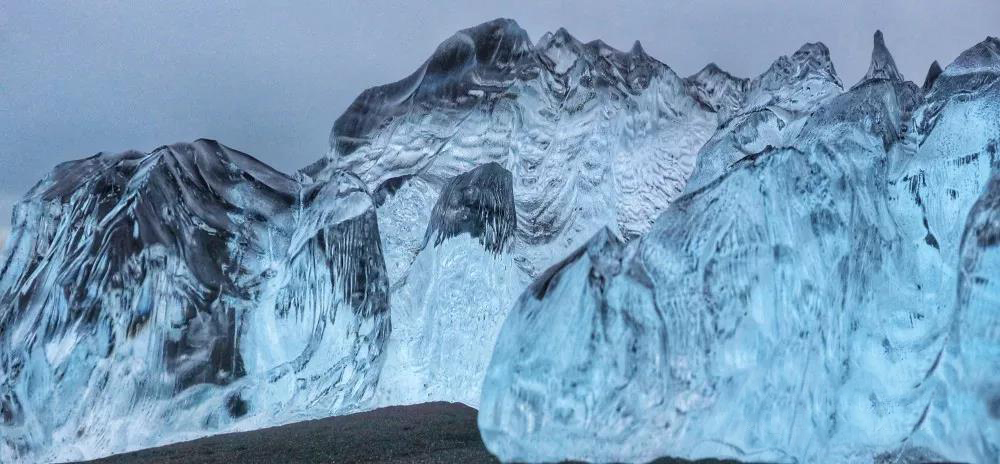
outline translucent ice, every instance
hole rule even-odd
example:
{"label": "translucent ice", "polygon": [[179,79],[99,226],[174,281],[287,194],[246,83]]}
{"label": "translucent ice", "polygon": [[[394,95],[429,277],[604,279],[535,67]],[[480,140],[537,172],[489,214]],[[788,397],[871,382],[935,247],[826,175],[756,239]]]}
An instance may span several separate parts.
{"label": "translucent ice", "polygon": [[741,86],[731,83],[724,86],[713,82],[728,75],[709,68],[687,79],[694,84],[703,81],[711,83],[697,85],[696,89],[727,89],[715,98],[727,103],[720,112],[720,127],[698,154],[696,167],[685,185],[686,191],[693,191],[701,188],[718,177],[730,166],[743,157],[761,153],[764,149],[786,147],[795,139],[809,115],[843,90],[835,71],[826,46],[821,43],[807,43],[790,56],[783,56],[773,63],[766,72]]}
{"label": "translucent ice", "polygon": [[583,44],[563,28],[532,41],[515,22],[496,20],[456,33],[406,80],[366,90],[334,124],[327,156],[291,177],[236,151],[205,139],[140,153],[105,154],[59,166],[16,207],[13,232],[0,260],[0,462],[85,458],[224,431],[254,428],[383,405],[445,400],[481,406],[480,427],[487,446],[505,461],[642,461],[665,455],[787,462],[997,462],[1000,448],[1000,321],[997,316],[1000,231],[1000,41],[991,38],[965,52],[944,70],[932,65],[922,88],[904,80],[878,32],[868,74],[846,93],[824,44],[810,42],[751,80],[735,77],[712,65],[683,79],[636,44],[626,53],[597,40]]}
{"label": "translucent ice", "polygon": [[479,422],[486,446],[503,460],[532,462],[577,459],[600,461],[643,461],[664,455],[786,462],[914,462],[937,461],[996,462],[1000,459],[1000,332],[997,284],[1000,165],[997,150],[1000,127],[1000,42],[993,37],[965,52],[935,80],[928,95],[890,70],[891,58],[877,37],[871,75],[844,94],[814,101],[817,107],[786,147],[765,147],[741,156],[670,205],[645,237],[625,244],[608,229],[537,279],[521,297],[502,328],[484,385]]}
{"label": "translucent ice", "polygon": [[511,173],[495,163],[489,163],[457,176],[447,183],[433,209],[421,250],[393,291],[394,326],[377,400],[379,404],[405,404],[432,401],[457,401],[472,405],[478,404],[480,388],[496,337],[511,305],[530,279],[513,261],[514,234],[516,229]]}
{"label": "translucent ice", "polygon": [[389,332],[388,289],[373,205],[363,184],[349,173],[333,173],[326,182],[306,184],[271,169],[246,155],[209,140],[166,146],[149,153],[104,154],[60,165],[36,186],[15,209],[13,234],[0,267],[0,461],[80,459],[228,430],[271,425],[303,417],[318,417],[358,409],[372,398]]}
{"label": "translucent ice", "polygon": [[[396,207],[422,211],[425,218],[438,195],[417,193],[427,188],[437,193],[450,178],[492,161],[511,171],[518,223],[517,238],[524,268],[534,276],[608,223],[630,237],[646,232],[658,213],[681,191],[694,163],[695,155],[717,126],[719,117],[689,94],[684,81],[668,67],[647,55],[638,43],[630,52],[620,52],[599,41],[583,44],[564,30],[546,34],[533,46],[525,32],[511,20],[497,20],[461,31],[443,43],[419,70],[403,81],[366,90],[334,124],[329,155],[303,171],[321,180],[329,168],[355,172],[377,196],[406,195],[411,201],[382,204],[380,216],[397,216]],[[424,229],[408,232],[408,252],[411,257],[418,251]],[[384,230],[387,242],[396,242],[396,230]]]}
{"label": "translucent ice", "polygon": [[[680,193],[694,165],[695,155],[719,124],[720,112],[694,96],[712,101],[713,88],[742,90],[744,83],[720,71],[695,83],[679,78],[670,68],[647,55],[638,42],[626,53],[599,41],[582,43],[563,29],[543,35],[534,45],[516,22],[497,20],[461,31],[443,43],[415,74],[399,82],[366,90],[334,124],[329,155],[303,171],[320,180],[333,168],[354,172],[365,181],[375,197],[392,291],[394,333],[378,401],[388,404],[439,399],[478,404],[480,382],[501,322],[528,281],[607,225],[626,237],[635,237],[648,230],[656,216]],[[461,193],[472,187],[504,200],[462,204]],[[469,226],[468,219],[507,217],[508,211],[517,219],[497,221],[481,235]],[[503,172],[507,187],[499,188],[477,172]],[[726,106],[739,96],[727,94],[718,104]]]}

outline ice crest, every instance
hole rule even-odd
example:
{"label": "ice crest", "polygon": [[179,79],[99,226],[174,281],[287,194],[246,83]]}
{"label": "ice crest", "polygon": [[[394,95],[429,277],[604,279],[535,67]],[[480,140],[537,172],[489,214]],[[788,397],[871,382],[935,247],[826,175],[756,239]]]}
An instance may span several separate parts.
{"label": "ice crest", "polygon": [[622,247],[599,233],[587,246],[541,276],[518,300],[499,336],[484,388],[478,424],[488,448],[503,460],[533,462],[571,460],[636,463],[667,455],[687,458],[726,457],[754,461],[916,462],[925,459],[970,462],[997,462],[998,440],[996,360],[998,345],[995,284],[997,196],[1000,77],[988,60],[991,41],[967,52],[941,75],[926,99],[915,84],[880,78],[820,102],[787,145],[729,157],[733,164],[674,201],[645,236]]}
{"label": "ice crest", "polygon": [[947,67],[945,69],[943,73],[950,76],[971,75],[982,73],[992,74],[1000,71],[1000,39],[993,37],[987,37],[985,40],[960,54],[958,58]]}
{"label": "ice crest", "polygon": [[[386,218],[390,274],[397,275],[418,252],[423,232],[390,218],[419,215],[423,222],[448,179],[493,161],[514,174],[514,200],[518,217],[517,259],[530,275],[536,274],[605,225],[614,225],[625,237],[634,237],[648,229],[656,215],[681,191],[694,163],[694,155],[718,124],[717,115],[689,95],[683,82],[670,68],[646,55],[640,47],[626,54],[600,42],[582,43],[564,29],[545,35],[527,52],[525,38],[510,42],[519,44],[502,67],[463,59],[461,72],[434,77],[422,70],[401,82],[366,90],[334,126],[330,155],[304,172],[320,180],[330,168],[355,172],[375,194],[381,216]],[[496,30],[521,30],[510,23],[491,22],[467,30],[462,37],[496,37]],[[468,92],[442,93],[471,76],[492,75],[489,88],[462,84]],[[394,94],[405,88],[400,98],[375,99],[371,96]],[[354,128],[363,126],[372,129],[361,137]],[[377,115],[378,121],[359,125],[348,121],[370,120]],[[416,105],[412,101],[432,95],[436,98]],[[392,195],[409,201],[384,200]]]}
{"label": "ice crest", "polygon": [[[467,108],[507,88],[518,73],[516,68],[532,50],[528,34],[510,19],[498,19],[459,32],[441,44],[424,64],[408,77],[396,83],[369,89],[362,93],[335,123],[330,135],[330,145],[339,155],[348,155],[375,136],[394,118],[399,116],[411,105],[422,105]],[[319,164],[305,170],[312,175],[324,166],[322,159]]]}
{"label": "ice crest", "polygon": [[584,55],[583,45],[564,28],[560,28],[554,33],[547,33],[542,36],[537,46],[540,57],[547,68],[557,75],[564,74],[572,68]]}
{"label": "ice crest", "polygon": [[752,79],[736,78],[712,64],[684,79],[635,44],[626,53],[598,40],[583,43],[562,28],[533,44],[514,21],[498,18],[450,36],[409,78],[364,91],[333,125],[328,155],[291,177],[237,151],[209,140],[93,157],[59,166],[15,208],[15,227],[0,262],[0,461],[77,459],[233,430],[250,429],[377,406],[452,400],[480,407],[479,426],[487,447],[504,461],[645,461],[667,455],[786,462],[997,462],[1000,408],[997,320],[1000,224],[1000,41],[991,37],[966,51],[939,74],[932,66],[923,89],[903,80],[877,32],[870,72],[846,93],[823,43],[808,43]]}
{"label": "ice crest", "polygon": [[732,116],[740,110],[748,88],[749,80],[735,77],[722,70],[712,62],[697,73],[685,79],[690,92],[703,104],[712,109],[719,114],[720,125],[730,120]]}
{"label": "ice crest", "polygon": [[342,171],[323,183],[306,184],[273,170],[249,156],[207,139],[166,146],[149,153],[104,154],[60,165],[15,207],[15,230],[0,267],[0,457],[4,461],[88,458],[222,431],[273,425],[296,418],[324,416],[363,408],[373,396],[389,331],[388,290],[373,203],[359,178]]}
{"label": "ice crest", "polygon": [[[690,192],[700,189],[726,172],[741,158],[759,155],[766,150],[790,146],[796,138],[810,115],[843,91],[830,59],[829,52],[823,43],[806,43],[790,57],[784,56],[777,59],[765,73],[722,94],[715,94],[716,99],[730,95],[721,101],[730,101],[727,111],[719,111],[721,126],[699,152],[696,165],[685,187],[685,191]],[[718,85],[704,84],[718,81],[735,83],[730,76],[710,64],[696,75],[688,78],[689,85],[700,92],[720,87]],[[712,100],[702,98],[706,103]]]}
{"label": "ice crest", "polygon": [[782,111],[798,115],[807,115],[816,109],[825,101],[843,90],[843,86],[834,68],[828,48],[822,43],[806,43],[790,56],[782,56],[771,65],[767,71],[751,80],[742,111],[747,112],[763,108],[777,108]]}
{"label": "ice crest", "polygon": [[942,73],[942,69],[936,60],[932,62],[929,68],[922,87],[923,92],[925,93],[929,92],[932,88],[934,83],[940,75]]}
{"label": "ice crest", "polygon": [[885,44],[882,32],[880,30],[875,32],[874,37],[874,42],[870,66],[862,81],[877,79],[884,79],[896,81],[903,81],[905,80],[901,74],[897,69],[893,58]]}

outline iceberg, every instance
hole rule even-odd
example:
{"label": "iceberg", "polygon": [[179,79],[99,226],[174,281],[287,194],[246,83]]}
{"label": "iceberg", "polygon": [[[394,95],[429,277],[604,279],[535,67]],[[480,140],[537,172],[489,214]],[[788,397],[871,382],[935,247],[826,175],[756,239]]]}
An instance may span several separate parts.
{"label": "iceberg", "polygon": [[[696,156],[746,83],[716,68],[695,82],[678,77],[669,67],[649,56],[638,42],[626,53],[597,40],[584,44],[563,28],[531,42],[526,32],[511,20],[499,19],[460,31],[444,42],[418,70],[402,81],[366,90],[334,124],[329,154],[302,172],[321,181],[333,170],[356,173],[374,194],[392,295],[394,329],[380,385],[378,405],[443,400],[478,405],[481,381],[500,327],[515,300],[533,278],[606,226],[631,239],[647,231],[658,214],[683,190]],[[489,201],[468,203],[456,193],[469,190],[489,192]]]}
{"label": "iceberg", "polygon": [[247,155],[207,139],[158,148],[150,153],[103,154],[59,165],[15,207],[13,234],[0,262],[0,455],[0,461],[84,459],[234,429],[249,428],[357,410],[372,399],[390,330],[387,283],[373,202],[361,181],[344,171],[321,183],[306,183],[273,170]]}
{"label": "iceberg", "polygon": [[[402,216],[394,209],[420,210],[418,223],[425,224],[440,190],[450,178],[494,161],[512,173],[518,227],[516,242],[525,244],[522,249],[526,273],[537,275],[606,224],[613,224],[626,236],[637,236],[647,230],[656,216],[681,190],[694,164],[694,156],[718,125],[718,115],[688,93],[686,83],[664,64],[647,55],[638,43],[628,52],[618,51],[597,40],[584,44],[563,29],[544,35],[533,46],[525,31],[512,21],[500,19],[464,30],[443,42],[419,70],[403,81],[366,90],[334,124],[329,154],[302,172],[321,180],[329,169],[351,171],[364,180],[376,197],[404,196],[410,199],[397,205],[386,202],[379,207],[380,217]],[[421,248],[423,227],[406,232],[407,262]],[[384,235],[392,236],[405,226],[386,221]],[[391,257],[387,262],[390,269],[396,267]]]}
{"label": "iceberg", "polygon": [[935,61],[920,87],[901,75],[880,31],[875,34],[869,70],[856,85],[844,86],[823,43],[807,43],[757,76],[738,78],[712,64],[683,79],[636,43],[626,52],[558,29],[533,40],[513,20],[499,19],[457,32],[404,80],[365,90],[332,125],[329,151],[313,164],[288,176],[237,150],[204,139],[143,152],[104,153],[58,166],[14,208],[13,228],[0,257],[0,462],[76,460],[209,435],[400,404],[453,400],[480,408],[478,425],[488,449],[505,462],[641,462],[664,456],[779,462],[997,462],[1000,458],[1000,289],[994,281],[1000,272],[1000,40],[988,38],[942,69]]}
{"label": "iceberg", "polygon": [[404,277],[392,291],[393,329],[375,403],[382,405],[408,404],[435,401],[461,402],[473,406],[478,405],[480,388],[496,337],[511,305],[530,280],[514,261],[513,249],[516,226],[511,173],[496,163],[488,163],[455,177],[447,183],[433,209],[422,247]]}
{"label": "iceberg", "polygon": [[965,52],[940,74],[927,93],[900,77],[880,35],[876,34],[871,73],[848,91],[802,105],[817,105],[788,142],[746,154],[720,150],[735,161],[715,170],[668,207],[645,236],[627,243],[607,228],[536,280],[517,301],[502,329],[485,380],[478,423],[487,447],[503,461],[548,462],[575,459],[602,462],[642,462],[666,455],[688,458],[719,457],[772,462],[996,462],[1000,457],[1000,390],[996,276],[998,183],[997,135],[1000,131],[1000,41],[992,37]]}

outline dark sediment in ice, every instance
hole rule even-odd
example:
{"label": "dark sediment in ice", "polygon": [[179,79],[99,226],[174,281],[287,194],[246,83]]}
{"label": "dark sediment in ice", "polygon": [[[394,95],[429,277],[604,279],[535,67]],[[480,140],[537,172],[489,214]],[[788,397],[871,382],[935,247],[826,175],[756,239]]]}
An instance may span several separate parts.
{"label": "dark sediment in ice", "polygon": [[511,173],[497,163],[488,163],[453,178],[443,189],[437,202],[434,207],[425,237],[425,245],[432,242],[436,246],[451,237],[465,233],[477,238],[488,251],[499,253],[511,245],[517,224],[513,194]]}
{"label": "dark sediment in ice", "polygon": [[930,91],[933,86],[935,82],[942,72],[942,69],[936,59],[930,66],[926,76],[923,84],[922,89],[925,93]]}

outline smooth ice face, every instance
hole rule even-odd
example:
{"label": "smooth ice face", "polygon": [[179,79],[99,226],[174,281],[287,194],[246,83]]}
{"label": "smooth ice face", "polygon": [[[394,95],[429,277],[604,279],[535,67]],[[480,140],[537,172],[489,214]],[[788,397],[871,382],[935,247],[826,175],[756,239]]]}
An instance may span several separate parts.
{"label": "smooth ice face", "polygon": [[513,194],[511,173],[496,163],[488,163],[455,177],[445,185],[433,210],[428,224],[423,247],[430,245],[436,246],[453,237],[465,234],[477,239],[482,247],[487,251],[497,253],[509,251],[513,244],[517,223]]}
{"label": "smooth ice face", "polygon": [[819,105],[787,147],[764,149],[738,159],[716,177],[675,201],[644,238],[625,245],[608,230],[595,235],[587,245],[537,279],[518,301],[501,331],[484,386],[478,425],[489,449],[505,461],[644,461],[665,455],[689,458],[728,457],[753,461],[802,462],[996,462],[1000,457],[997,303],[1000,299],[995,283],[1000,165],[997,150],[1000,127],[1000,41],[991,38],[964,53],[934,81],[928,94],[889,75],[878,75]]}
{"label": "smooth ice face", "polygon": [[272,425],[304,417],[326,416],[363,407],[373,395],[389,330],[388,290],[374,209],[363,184],[351,174],[335,173],[324,183],[304,184],[211,140],[162,147],[151,153],[104,154],[61,165],[35,187],[15,209],[13,233],[0,268],[0,461],[80,459],[229,430]]}
{"label": "smooth ice face", "polygon": [[[354,172],[366,182],[380,204],[380,216],[403,216],[396,208],[429,212],[437,195],[418,193],[428,187],[437,193],[450,178],[493,161],[512,173],[518,228],[516,238],[520,264],[533,276],[568,253],[606,224],[631,238],[645,232],[660,211],[681,191],[694,165],[695,155],[717,126],[719,116],[691,95],[686,85],[670,68],[647,55],[637,43],[630,52],[618,51],[599,41],[583,44],[563,30],[543,36],[534,47],[523,30],[510,20],[497,20],[461,31],[443,43],[420,69],[403,81],[366,90],[336,122],[331,135],[331,153],[303,172],[320,180],[335,168]],[[422,242],[409,238],[404,245],[412,259]],[[398,242],[396,230],[385,230],[386,242]],[[410,202],[392,202],[395,195],[410,196]]]}
{"label": "smooth ice face", "polygon": [[[638,42],[626,53],[598,41],[583,44],[563,29],[544,35],[533,45],[524,31],[511,20],[497,20],[461,31],[441,45],[420,69],[400,82],[366,90],[334,124],[329,155],[302,172],[321,181],[335,168],[354,172],[366,182],[376,201],[392,294],[394,332],[378,400],[383,405],[438,399],[478,404],[480,382],[501,322],[528,281],[606,226],[631,239],[647,231],[658,214],[680,193],[694,165],[695,155],[719,124],[719,111],[699,99],[715,102],[713,88],[725,89],[726,95],[715,106],[731,105],[745,89],[742,81],[720,71],[695,85],[678,77],[670,68],[647,55]],[[482,224],[482,217],[504,219]]]}
{"label": "smooth ice face", "polygon": [[418,254],[406,279],[393,293],[393,329],[375,401],[380,406],[442,401],[460,402],[474,407],[478,405],[482,383],[497,335],[513,303],[530,280],[516,264],[509,253],[495,254],[486,250],[471,235],[463,234],[436,245],[430,245]]}
{"label": "smooth ice face", "polygon": [[407,404],[431,401],[456,401],[475,406],[479,400],[480,388],[496,337],[511,305],[531,279],[514,263],[513,245],[516,226],[511,173],[494,162],[455,177],[445,185],[432,211],[421,250],[393,290],[393,330],[376,400],[379,405]]}

